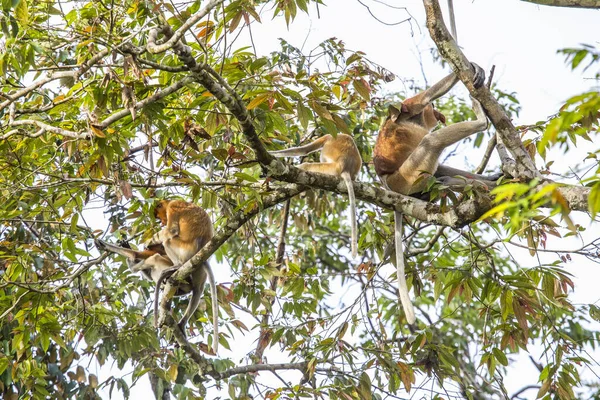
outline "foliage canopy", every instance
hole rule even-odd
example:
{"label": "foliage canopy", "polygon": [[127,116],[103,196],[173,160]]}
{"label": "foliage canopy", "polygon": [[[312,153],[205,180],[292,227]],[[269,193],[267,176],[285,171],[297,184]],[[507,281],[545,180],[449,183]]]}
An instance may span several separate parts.
{"label": "foliage canopy", "polygon": [[[516,242],[535,255],[544,250],[548,235],[582,235],[572,210],[587,212],[592,220],[600,210],[600,174],[597,147],[587,152],[593,171],[573,186],[547,181],[552,165],[542,161],[547,151],[558,146],[566,152],[597,134],[600,98],[596,90],[574,96],[549,120],[518,128],[524,139],[497,126],[469,141],[481,154],[487,138],[500,136],[519,165],[519,147],[542,164],[533,179],[514,173],[490,194],[478,187],[468,187],[461,196],[432,181],[430,199],[438,204],[427,209],[429,220],[409,218],[407,237],[408,276],[418,309],[418,329],[410,332],[398,307],[394,277],[386,251],[393,236],[393,209],[424,202],[412,198],[390,203],[379,186],[370,162],[375,136],[386,115],[386,105],[411,94],[384,95],[381,87],[394,76],[359,51],[349,51],[340,39],[328,39],[308,53],[281,39],[279,50],[259,57],[253,45],[239,39],[264,18],[283,18],[290,27],[298,13],[317,13],[322,0],[198,0],[178,3],[134,0],[77,2],[2,0],[0,42],[0,192],[0,393],[2,398],[93,398],[119,390],[127,398],[130,384],[114,367],[108,380],[99,381],[89,364],[133,366],[133,380],[148,375],[159,398],[170,398],[167,389],[180,398],[203,398],[208,390],[227,389],[229,397],[368,399],[425,389],[423,384],[436,382],[430,397],[498,398],[506,391],[502,382],[513,355],[535,345],[543,346],[545,358],[539,361],[538,397],[568,399],[600,389],[580,379],[581,370],[595,362],[585,355],[600,338],[600,330],[590,328],[590,321],[600,321],[600,309],[594,305],[572,305],[567,295],[573,287],[572,276],[564,267],[572,255],[559,251],[553,262],[523,263],[507,256],[503,245]],[[122,260],[96,251],[93,239],[126,240],[139,247],[158,229],[150,213],[157,198],[179,197],[201,204],[213,217],[221,242],[214,245],[213,267],[230,270],[231,280],[219,285],[221,345],[235,353],[230,357],[204,357],[184,345],[175,347],[171,330],[155,331],[149,307],[155,285],[130,272]],[[340,132],[353,135],[365,162],[356,191],[359,199],[360,261],[349,260],[346,198],[337,187],[338,180],[289,171],[260,152],[293,146],[318,136]],[[188,331],[192,349],[206,350],[210,337],[210,307],[198,312]],[[436,105],[451,123],[474,118],[468,102],[452,96]],[[573,68],[596,68],[600,53],[593,46],[562,50]],[[300,370],[292,384],[271,379],[268,390],[256,385],[256,370]],[[490,96],[499,101],[507,117],[517,116],[520,106],[515,96],[492,85]],[[598,240],[582,246],[576,253],[597,260]],[[238,349],[235,339],[253,334],[256,349]],[[284,352],[288,364],[269,364],[261,355]],[[455,219],[445,225],[434,224],[453,212]]]}

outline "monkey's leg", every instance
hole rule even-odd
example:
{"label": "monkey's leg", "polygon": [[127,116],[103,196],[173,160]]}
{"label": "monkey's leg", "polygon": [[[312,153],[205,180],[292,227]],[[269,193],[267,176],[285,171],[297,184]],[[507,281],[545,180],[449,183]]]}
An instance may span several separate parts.
{"label": "monkey's leg", "polygon": [[[95,239],[95,243],[99,250],[105,250],[117,254],[121,255],[125,257],[129,260],[134,260],[138,258],[136,255],[137,252],[131,249],[120,247],[109,243],[105,241],[100,239]],[[141,253],[143,252],[138,252]]]}
{"label": "monkey's leg", "polygon": [[[142,257],[136,257],[133,261],[129,266],[130,270],[134,272],[137,272],[148,269],[164,269],[173,266],[172,262],[167,258],[159,254],[155,253],[146,258]],[[140,252],[141,253],[150,252],[148,251]]]}
{"label": "monkey's leg", "polygon": [[328,163],[317,162],[313,163],[304,163],[299,165],[298,168],[306,171],[315,172],[331,175],[338,176],[341,174],[340,167],[338,163]]}
{"label": "monkey's leg", "polygon": [[483,181],[487,183],[486,181],[497,181],[504,174],[500,172],[492,175],[487,175],[477,174],[459,169],[451,167],[444,165],[439,165],[434,175],[436,178],[449,177],[459,176],[464,177],[468,179],[473,179]]}
{"label": "monkey's leg", "polygon": [[324,146],[326,142],[333,138],[328,134],[306,145],[293,148],[277,151],[273,151],[269,152],[272,156],[280,158],[280,157],[303,156],[319,150]]}
{"label": "monkey's leg", "polygon": [[189,300],[189,302],[184,314],[178,323],[179,327],[185,336],[185,329],[189,320],[197,309],[202,297],[204,285],[206,281],[207,277],[207,272],[204,264],[199,270],[194,272],[192,276],[192,294]]}
{"label": "monkey's leg", "polygon": [[413,110],[415,114],[423,111],[423,109],[433,101],[447,93],[459,80],[457,76],[453,72],[447,76],[427,89],[423,91],[409,99],[411,106],[420,105],[421,107],[420,109],[416,108]]}
{"label": "monkey's leg", "polygon": [[439,158],[443,150],[447,147],[473,134],[484,130],[487,126],[487,119],[483,110],[478,101],[473,99],[473,108],[477,117],[476,121],[467,121],[454,124],[443,128],[424,136],[419,144],[409,157],[402,165],[399,171],[401,176],[411,185],[416,181],[423,172],[427,172],[431,174],[436,170]]}
{"label": "monkey's leg", "polygon": [[165,241],[169,239],[168,231],[166,227],[164,227],[157,233],[153,235],[151,239],[147,242],[147,245],[150,246],[160,244],[164,244]]}

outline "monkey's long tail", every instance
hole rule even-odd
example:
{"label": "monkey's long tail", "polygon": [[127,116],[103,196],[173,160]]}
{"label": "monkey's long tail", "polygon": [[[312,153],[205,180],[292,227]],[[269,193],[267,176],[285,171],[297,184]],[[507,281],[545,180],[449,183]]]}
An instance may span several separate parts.
{"label": "monkey's long tail", "polygon": [[403,251],[403,238],[402,219],[403,217],[401,212],[395,211],[394,215],[395,219],[395,228],[394,232],[395,240],[396,264],[397,270],[398,292],[400,300],[408,322],[410,325],[414,324],[416,320],[414,307],[409,296],[407,284],[405,276],[404,249]]}
{"label": "monkey's long tail", "polygon": [[348,172],[343,172],[341,176],[345,183],[347,188],[349,199],[350,207],[350,211],[351,239],[351,245],[352,257],[355,258],[357,257],[357,246],[358,237],[356,215],[356,202],[355,195],[353,187],[353,180]]}
{"label": "monkey's long tail", "polygon": [[219,339],[218,328],[218,300],[215,280],[214,273],[206,261],[207,267],[207,272],[211,294],[212,305],[213,325],[213,343],[212,347],[216,355],[218,352]]}

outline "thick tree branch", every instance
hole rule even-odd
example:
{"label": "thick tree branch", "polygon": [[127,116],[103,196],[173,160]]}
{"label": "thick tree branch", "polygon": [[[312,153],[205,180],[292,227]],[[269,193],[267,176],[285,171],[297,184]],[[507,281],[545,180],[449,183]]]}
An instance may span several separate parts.
{"label": "thick tree branch", "polygon": [[561,7],[584,8],[596,9],[600,8],[600,0],[521,0],[529,3],[534,3],[539,5]]}
{"label": "thick tree branch", "polygon": [[528,180],[541,177],[520,139],[519,134],[500,104],[485,85],[477,89],[473,85],[473,71],[470,62],[452,38],[444,23],[440,6],[438,0],[423,0],[427,16],[427,24],[430,34],[440,53],[451,66],[453,70],[465,85],[473,97],[477,99],[482,105],[505,145],[513,156],[517,164],[516,177]]}

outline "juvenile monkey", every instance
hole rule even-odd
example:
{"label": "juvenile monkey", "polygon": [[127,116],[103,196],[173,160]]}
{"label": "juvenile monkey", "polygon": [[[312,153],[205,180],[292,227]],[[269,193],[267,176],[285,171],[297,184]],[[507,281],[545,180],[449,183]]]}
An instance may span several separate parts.
{"label": "juvenile monkey", "polygon": [[[427,179],[423,179],[423,175],[428,176],[434,175],[438,167],[438,159],[445,148],[469,136],[485,129],[487,125],[486,116],[479,102],[472,98],[473,109],[476,115],[476,120],[457,123],[432,132],[439,122],[445,123],[445,116],[433,108],[432,102],[447,93],[458,81],[456,74],[452,73],[428,89],[405,101],[398,107],[389,106],[388,117],[379,133],[374,150],[374,165],[377,174],[388,189],[406,195],[422,191],[426,188]],[[402,240],[402,214],[395,211],[395,239],[398,288],[400,298],[408,323],[412,325],[416,320],[413,305],[409,297],[405,274]],[[474,73],[473,85],[478,88],[484,84],[485,74],[482,68],[472,62]]]}
{"label": "juvenile monkey", "polygon": [[302,163],[297,167],[303,170],[313,172],[317,172],[341,177],[344,181],[347,188],[350,206],[351,242],[352,257],[356,259],[357,253],[357,240],[356,203],[353,186],[353,181],[356,177],[362,165],[362,160],[356,144],[351,136],[344,134],[339,134],[335,137],[328,134],[306,145],[279,151],[273,151],[269,153],[275,157],[280,157],[301,156],[306,155],[321,149],[320,159],[320,163]]}
{"label": "juvenile monkey", "polygon": [[[96,245],[99,250],[104,250],[121,255],[125,257],[129,268],[133,272],[141,272],[144,278],[156,282],[164,271],[172,267],[174,263],[167,257],[163,245],[157,245],[149,246],[144,250],[137,251],[130,248],[117,246],[100,239],[96,239]],[[183,290],[183,287],[179,289]]]}
{"label": "juvenile monkey", "polygon": [[[155,318],[157,324],[159,292],[162,282],[197,253],[214,235],[213,226],[209,216],[204,209],[194,204],[179,200],[161,200],[155,208],[155,215],[165,227],[149,241],[149,245],[163,244],[167,257],[173,262],[173,267],[163,270],[158,278],[154,304]],[[212,300],[213,324],[214,331],[213,348],[216,354],[218,350],[218,302],[215,279],[209,264],[205,262],[202,267],[193,274],[198,274],[203,279],[200,286],[200,290],[208,278]],[[183,332],[188,321],[197,308],[201,298],[202,290],[192,292],[192,297],[184,314],[178,324]]]}

